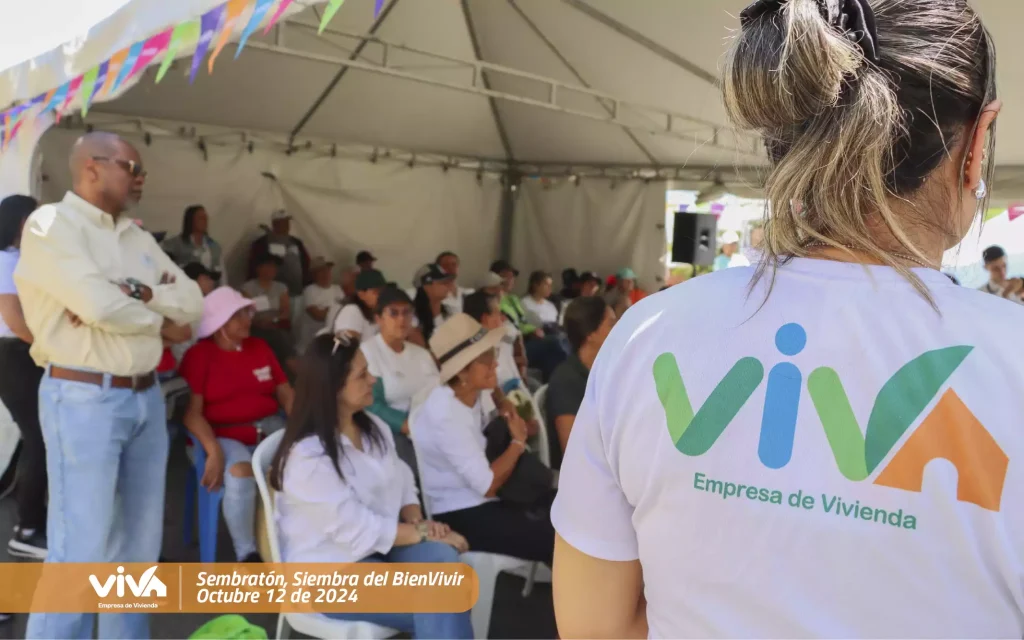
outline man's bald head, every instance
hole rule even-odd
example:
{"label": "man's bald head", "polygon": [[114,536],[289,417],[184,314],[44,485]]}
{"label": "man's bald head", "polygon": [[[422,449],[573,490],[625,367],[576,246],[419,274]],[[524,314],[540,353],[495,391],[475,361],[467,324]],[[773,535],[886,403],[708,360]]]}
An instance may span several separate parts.
{"label": "man's bald head", "polygon": [[[141,157],[135,148],[116,134],[105,132],[90,132],[79,138],[73,145],[70,156],[70,166],[74,191],[82,198],[116,217],[140,198],[144,177],[141,173]],[[133,174],[134,167],[140,175]]]}

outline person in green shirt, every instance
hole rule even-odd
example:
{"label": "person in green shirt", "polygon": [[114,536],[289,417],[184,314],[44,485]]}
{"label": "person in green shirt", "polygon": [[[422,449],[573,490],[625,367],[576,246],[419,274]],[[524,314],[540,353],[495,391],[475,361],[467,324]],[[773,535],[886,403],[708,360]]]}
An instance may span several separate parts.
{"label": "person in green shirt", "polygon": [[513,291],[519,271],[504,259],[493,262],[489,270],[502,278],[502,294],[499,307],[502,312],[520,331],[524,339],[524,345],[529,366],[537,369],[545,382],[554,370],[568,355],[555,336],[547,336],[542,328],[529,323],[525,309],[520,298]]}

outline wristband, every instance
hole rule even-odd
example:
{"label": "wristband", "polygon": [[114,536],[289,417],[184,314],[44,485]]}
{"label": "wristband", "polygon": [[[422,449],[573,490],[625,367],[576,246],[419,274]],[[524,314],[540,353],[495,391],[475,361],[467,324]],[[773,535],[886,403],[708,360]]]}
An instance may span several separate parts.
{"label": "wristband", "polygon": [[512,439],[512,444],[516,444],[520,446],[521,448],[525,450],[527,445],[524,441],[516,439]]}
{"label": "wristband", "polygon": [[428,526],[426,522],[421,522],[415,525],[416,529],[420,536],[420,542],[424,542],[427,541],[429,532]]}

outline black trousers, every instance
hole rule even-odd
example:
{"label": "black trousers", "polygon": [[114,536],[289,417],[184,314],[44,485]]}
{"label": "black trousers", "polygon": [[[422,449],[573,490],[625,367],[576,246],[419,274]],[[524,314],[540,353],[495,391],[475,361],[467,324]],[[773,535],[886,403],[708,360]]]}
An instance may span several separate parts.
{"label": "black trousers", "polygon": [[39,417],[39,404],[38,389],[44,370],[36,365],[29,354],[29,345],[17,338],[0,338],[0,400],[10,413],[23,436],[17,470],[17,504],[19,525],[23,528],[46,530],[47,496],[47,478],[45,449]]}
{"label": "black trousers", "polygon": [[445,523],[466,538],[472,551],[497,553],[523,559],[542,562],[548,565],[552,565],[555,532],[550,520],[550,507],[530,510],[500,500],[482,504],[475,507],[435,515],[435,520]]}

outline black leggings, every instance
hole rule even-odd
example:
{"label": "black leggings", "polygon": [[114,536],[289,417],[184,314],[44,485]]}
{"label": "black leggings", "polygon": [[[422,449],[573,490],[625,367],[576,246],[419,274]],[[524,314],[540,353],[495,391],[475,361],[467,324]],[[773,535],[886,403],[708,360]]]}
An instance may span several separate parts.
{"label": "black leggings", "polygon": [[22,441],[17,470],[17,505],[19,525],[25,529],[35,529],[45,531],[47,506],[46,497],[47,481],[45,448],[39,418],[39,404],[38,389],[44,370],[36,365],[29,354],[29,345],[17,338],[0,338],[0,400],[7,409],[16,423],[22,435]]}
{"label": "black leggings", "polygon": [[435,519],[448,525],[467,539],[471,551],[491,552],[544,563],[551,567],[553,556],[555,532],[550,520],[549,508],[529,510],[500,500],[485,503],[474,507],[435,515]]}

